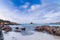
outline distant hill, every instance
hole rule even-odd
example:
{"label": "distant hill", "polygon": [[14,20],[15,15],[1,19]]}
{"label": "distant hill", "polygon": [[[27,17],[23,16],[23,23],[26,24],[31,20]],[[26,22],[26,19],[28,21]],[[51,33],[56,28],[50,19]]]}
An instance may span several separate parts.
{"label": "distant hill", "polygon": [[0,23],[1,22],[5,20],[0,19]]}
{"label": "distant hill", "polygon": [[60,22],[56,22],[54,23],[49,23],[52,24],[60,24]]}
{"label": "distant hill", "polygon": [[19,23],[9,21],[0,19],[0,24],[11,25],[18,25]]}

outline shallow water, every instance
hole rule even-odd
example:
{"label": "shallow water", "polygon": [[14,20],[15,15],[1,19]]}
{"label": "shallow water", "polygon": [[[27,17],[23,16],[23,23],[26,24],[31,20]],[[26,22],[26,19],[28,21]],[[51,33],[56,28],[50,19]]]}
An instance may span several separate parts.
{"label": "shallow water", "polygon": [[23,24],[19,25],[10,25],[10,28],[11,26],[14,31],[15,27],[23,28],[24,27],[28,30],[26,31],[31,30],[35,30],[33,29],[37,26],[49,25],[50,26],[59,26],[60,28],[60,24]]}
{"label": "shallow water", "polygon": [[[18,28],[25,27],[26,29],[26,31],[18,32],[14,32],[12,31],[13,32],[4,33],[3,31],[4,36],[4,40],[60,40],[60,36],[51,35],[45,32],[44,33],[42,32],[38,32],[34,31],[34,27],[39,26],[43,26],[40,24],[24,24],[20,25],[10,25],[11,28],[12,26],[13,31],[15,28],[16,27],[20,27]],[[59,25],[53,24],[48,24],[51,26],[60,26],[60,23]]]}
{"label": "shallow water", "polygon": [[51,35],[46,33],[38,32],[31,32],[35,34],[28,35],[30,34],[28,32],[26,36],[26,33],[25,35],[21,33],[14,32],[10,32],[6,34],[4,32],[4,40],[60,40],[60,37],[58,36]]}

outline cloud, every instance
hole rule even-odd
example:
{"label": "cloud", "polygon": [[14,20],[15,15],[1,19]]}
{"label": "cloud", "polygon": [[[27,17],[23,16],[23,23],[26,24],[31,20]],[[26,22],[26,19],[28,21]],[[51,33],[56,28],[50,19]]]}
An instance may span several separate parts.
{"label": "cloud", "polygon": [[[42,1],[42,4],[34,4],[29,7],[30,4],[29,2],[27,2],[24,5],[22,5],[17,8],[17,7],[14,7],[13,3],[10,1],[8,3],[10,4],[5,4],[3,1],[2,2],[0,2],[1,5],[0,5],[0,18],[5,20],[10,20],[10,21],[18,22],[18,23],[30,23],[30,22],[34,22],[34,23],[50,23],[50,22],[57,22],[57,21],[60,21],[59,17],[60,17],[60,5],[59,2],[52,1],[51,3],[50,0],[49,0],[49,3],[48,0],[44,0],[44,1]],[[22,9],[22,11],[20,10],[19,9]],[[20,8],[18,9],[18,8]],[[57,19],[58,19],[58,20]]]}
{"label": "cloud", "polygon": [[28,2],[25,3],[25,4],[19,7],[19,8],[23,9],[27,9],[29,7],[30,3]]}
{"label": "cloud", "polygon": [[34,5],[33,5],[27,10],[30,11],[34,11],[39,9],[40,7],[40,5],[38,4]]}
{"label": "cloud", "polygon": [[49,12],[49,14],[47,14],[43,17],[45,17],[45,21],[47,22],[51,22],[49,23],[54,22],[59,22],[60,21],[59,16],[60,18],[60,12],[52,13],[54,12]]}
{"label": "cloud", "polygon": [[[29,23],[33,20],[31,19],[34,19],[34,17],[30,18],[32,17],[24,15],[24,13],[23,12],[19,12],[21,11],[17,9],[13,9],[13,11],[11,7],[7,8],[7,6],[6,6],[2,3],[0,6],[0,19],[8,20],[11,21],[21,23]],[[11,6],[11,5],[10,4],[10,6]],[[29,18],[29,19],[28,20],[28,18]]]}

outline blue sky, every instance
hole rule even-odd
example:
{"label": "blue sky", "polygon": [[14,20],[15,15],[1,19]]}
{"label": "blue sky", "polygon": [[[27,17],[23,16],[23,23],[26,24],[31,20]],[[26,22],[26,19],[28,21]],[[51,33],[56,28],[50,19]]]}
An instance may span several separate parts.
{"label": "blue sky", "polygon": [[[60,0],[0,0],[0,18],[6,20],[8,20],[20,23],[31,23],[29,22],[38,23],[47,23],[56,22],[60,22],[60,18],[59,20],[60,16]],[[58,19],[58,20],[57,21],[57,19]]]}

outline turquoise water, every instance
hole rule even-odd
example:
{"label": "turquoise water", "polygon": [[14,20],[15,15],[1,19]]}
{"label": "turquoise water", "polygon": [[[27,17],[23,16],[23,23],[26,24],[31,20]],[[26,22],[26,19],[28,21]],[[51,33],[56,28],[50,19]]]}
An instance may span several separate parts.
{"label": "turquoise water", "polygon": [[19,25],[11,25],[9,26],[13,28],[13,31],[15,27],[19,27],[20,28],[24,27],[28,30],[34,30],[34,27],[39,26],[47,25],[52,26],[59,26],[60,28],[60,24],[23,24]]}
{"label": "turquoise water", "polygon": [[60,24],[48,24],[51,26],[59,26],[60,28]]}
{"label": "turquoise water", "polygon": [[31,27],[42,26],[60,26],[60,24],[23,24],[19,25],[12,25],[10,26],[17,27]]}

